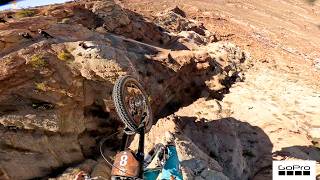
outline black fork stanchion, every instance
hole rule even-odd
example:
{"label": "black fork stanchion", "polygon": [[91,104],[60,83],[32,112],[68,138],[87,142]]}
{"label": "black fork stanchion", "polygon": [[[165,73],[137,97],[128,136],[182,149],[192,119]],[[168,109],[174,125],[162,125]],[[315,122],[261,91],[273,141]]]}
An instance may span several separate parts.
{"label": "black fork stanchion", "polygon": [[136,157],[137,155],[137,159],[140,163],[140,171],[139,178],[143,179],[144,167],[143,169],[144,161],[144,149],[145,127],[145,119],[147,114],[145,113],[144,112],[141,118],[141,122],[140,120],[141,123],[138,129],[139,138],[139,142],[138,151]]}
{"label": "black fork stanchion", "polygon": [[143,126],[139,128],[139,145],[138,149],[137,158],[140,163],[140,171],[139,178],[143,179],[143,175],[144,169],[143,170],[144,158],[144,125],[141,125]]}
{"label": "black fork stanchion", "polygon": [[[141,119],[142,119],[141,122],[142,122],[138,129],[137,128],[137,132],[139,135],[139,142],[138,151],[136,155],[136,157],[138,161],[140,164],[139,178],[142,179],[143,179],[144,167],[143,169],[144,161],[144,150],[145,132],[145,125],[144,120],[146,116],[147,115],[143,115]],[[127,144],[130,136],[125,133],[124,133],[122,138],[121,151],[123,151],[127,148]]]}

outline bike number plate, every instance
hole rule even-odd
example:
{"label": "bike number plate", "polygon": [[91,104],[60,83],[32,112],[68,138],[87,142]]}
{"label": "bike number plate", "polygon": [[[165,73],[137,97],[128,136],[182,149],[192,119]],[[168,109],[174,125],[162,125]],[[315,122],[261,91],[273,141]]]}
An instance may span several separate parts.
{"label": "bike number plate", "polygon": [[128,150],[129,151],[123,151],[117,154],[115,158],[114,165],[115,167],[112,168],[112,170],[111,174],[114,176],[136,177],[140,176],[139,175],[140,166],[138,161],[136,159],[132,152]]}

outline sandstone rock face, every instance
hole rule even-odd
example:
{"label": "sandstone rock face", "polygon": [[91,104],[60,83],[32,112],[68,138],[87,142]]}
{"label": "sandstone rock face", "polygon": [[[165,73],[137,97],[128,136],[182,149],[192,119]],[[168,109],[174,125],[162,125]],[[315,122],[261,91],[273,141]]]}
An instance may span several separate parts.
{"label": "sandstone rock face", "polygon": [[[94,173],[93,176],[108,176],[108,173],[101,173],[102,169],[108,169],[97,158],[97,142],[104,136],[115,132],[121,124],[117,118],[111,98],[113,84],[118,77],[125,74],[131,74],[141,81],[150,97],[153,111],[158,116],[164,116],[172,112],[172,104],[189,104],[203,93],[209,96],[217,96],[228,88],[235,81],[242,69],[241,64],[249,57],[237,47],[227,42],[212,43],[206,34],[200,33],[193,35],[193,24],[188,28],[178,28],[178,31],[184,30],[186,35],[165,32],[159,26],[145,20],[134,13],[123,9],[112,1],[81,1],[66,4],[40,8],[34,16],[10,20],[6,23],[0,25],[1,58],[0,63],[0,160],[0,179],[28,179],[55,176],[61,169],[83,163],[87,164],[64,172],[58,179],[73,178],[79,169]],[[224,168],[236,168],[237,164],[242,166],[233,177],[240,177],[246,169],[252,167],[253,160],[247,162],[245,158],[237,160],[225,154],[231,164],[227,166],[210,157],[210,153],[220,153],[219,147],[200,147],[187,136],[181,136],[178,143],[186,176],[208,179],[215,177],[226,179]],[[55,38],[47,39],[36,33],[36,29],[42,29]],[[180,129],[181,132],[189,133],[197,125],[188,121],[189,126]],[[19,32],[28,32],[34,39],[26,39],[20,36]],[[235,146],[241,144],[241,138],[230,140]],[[238,156],[244,150],[240,148],[233,151],[233,156]],[[119,143],[115,142],[108,147],[116,149]],[[175,17],[181,16],[171,11],[169,13]],[[87,159],[97,159],[87,162],[83,162]],[[204,27],[196,27],[201,30],[205,31]],[[230,137],[237,135],[232,131]],[[212,139],[220,135],[212,135]],[[233,131],[235,127],[228,127]]]}
{"label": "sandstone rock face", "polygon": [[113,1],[96,1],[95,3],[94,1],[92,8],[92,12],[102,19],[103,19],[104,23],[104,25],[108,31],[113,31],[117,28],[121,27],[122,26],[128,26],[130,22],[129,18],[122,9],[122,8]]}

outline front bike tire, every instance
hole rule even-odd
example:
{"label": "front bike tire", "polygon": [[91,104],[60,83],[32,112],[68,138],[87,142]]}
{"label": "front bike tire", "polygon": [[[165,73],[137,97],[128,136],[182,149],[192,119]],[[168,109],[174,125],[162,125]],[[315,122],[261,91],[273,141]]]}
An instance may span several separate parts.
{"label": "front bike tire", "polygon": [[148,100],[148,97],[141,84],[133,77],[129,75],[125,75],[125,76],[120,77],[116,82],[114,86],[112,95],[115,106],[116,112],[117,112],[120,119],[125,125],[127,129],[125,132],[128,134],[134,134],[138,129],[141,124],[138,124],[133,118],[128,111],[125,104],[125,89],[127,84],[131,83],[135,85],[141,92],[143,96],[146,115],[145,118],[145,133],[149,132],[151,128],[153,121],[152,111]]}

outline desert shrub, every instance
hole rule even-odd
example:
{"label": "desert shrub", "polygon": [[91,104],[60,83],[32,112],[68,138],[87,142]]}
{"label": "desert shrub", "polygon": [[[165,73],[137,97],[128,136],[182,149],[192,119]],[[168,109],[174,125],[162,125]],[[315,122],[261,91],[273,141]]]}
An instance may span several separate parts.
{"label": "desert shrub", "polygon": [[72,59],[72,56],[69,52],[65,51],[60,51],[62,52],[59,52],[57,57],[58,57],[59,60],[63,61],[67,61]]}
{"label": "desert shrub", "polygon": [[34,16],[35,15],[35,11],[33,10],[28,9],[24,9],[22,10],[21,10],[15,13],[15,15],[17,18],[30,17]]}
{"label": "desert shrub", "polygon": [[32,56],[30,62],[29,60],[29,64],[31,64],[34,68],[38,68],[42,67],[46,65],[46,61],[44,59],[43,55],[39,54],[36,54]]}
{"label": "desert shrub", "polygon": [[42,91],[46,91],[47,87],[46,89],[46,84],[44,83],[35,83],[35,85],[36,89]]}

